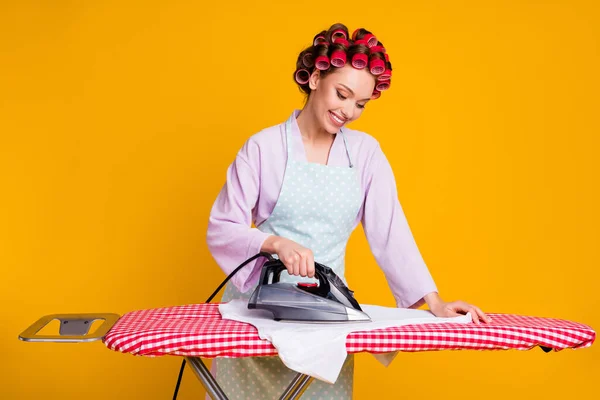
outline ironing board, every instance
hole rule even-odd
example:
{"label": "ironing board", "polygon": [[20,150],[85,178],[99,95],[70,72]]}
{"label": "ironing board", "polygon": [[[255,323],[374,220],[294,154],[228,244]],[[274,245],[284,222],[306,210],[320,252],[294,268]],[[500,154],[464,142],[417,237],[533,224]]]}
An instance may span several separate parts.
{"label": "ironing board", "polygon": [[[216,303],[209,303],[140,310],[127,313],[120,317],[116,314],[57,314],[43,317],[22,333],[20,339],[26,341],[60,341],[71,342],[101,340],[109,349],[138,356],[155,357],[167,355],[184,356],[213,399],[228,399],[203,362],[202,358],[276,356],[277,351],[270,342],[260,339],[254,326],[240,322],[222,319]],[[589,347],[595,342],[596,333],[590,326],[567,320],[508,314],[488,313],[493,322],[486,324],[418,324],[348,334],[346,345],[348,353],[368,352],[373,353],[430,351],[441,350],[528,350],[538,346],[546,352]],[[312,381],[312,377],[298,373],[279,399],[294,399],[299,397]],[[46,324],[57,318],[61,323],[61,336],[35,335]],[[91,336],[87,334],[92,320],[104,319],[104,324]]]}

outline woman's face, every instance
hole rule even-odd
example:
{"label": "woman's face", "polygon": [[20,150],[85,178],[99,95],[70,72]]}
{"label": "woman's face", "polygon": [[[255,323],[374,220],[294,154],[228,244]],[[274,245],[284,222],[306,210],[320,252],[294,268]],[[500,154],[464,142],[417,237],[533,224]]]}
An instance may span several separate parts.
{"label": "woman's face", "polygon": [[335,134],[344,125],[359,118],[371,96],[375,86],[375,78],[368,70],[353,68],[349,63],[343,67],[335,69],[323,78],[317,69],[310,77],[310,84],[311,92],[309,101],[319,123],[327,133]]}

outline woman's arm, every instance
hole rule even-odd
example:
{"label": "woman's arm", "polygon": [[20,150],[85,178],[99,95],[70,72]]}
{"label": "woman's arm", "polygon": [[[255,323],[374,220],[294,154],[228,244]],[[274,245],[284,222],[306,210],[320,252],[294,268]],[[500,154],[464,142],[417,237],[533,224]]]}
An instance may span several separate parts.
{"label": "woman's arm", "polygon": [[393,295],[399,307],[418,307],[425,302],[424,296],[433,292],[437,292],[437,288],[416,244],[402,208],[399,202],[394,175],[390,165],[378,144],[365,167],[365,197],[362,211],[361,222],[372,252],[378,264],[384,273]]}
{"label": "woman's arm", "polygon": [[[261,184],[258,172],[260,167],[259,163],[260,157],[255,156],[255,152],[259,151],[256,144],[248,141],[237,154],[236,158],[227,171],[226,181],[215,201],[211,209],[207,233],[207,243],[210,251],[217,263],[226,274],[230,273],[241,263],[252,256],[260,252],[264,242],[270,235],[252,227],[252,210],[256,205]],[[231,278],[232,282],[242,293],[249,289],[254,278],[258,277],[264,260],[259,258],[240,270]]]}
{"label": "woman's arm", "polygon": [[456,316],[460,313],[471,312],[474,322],[479,323],[479,318],[488,322],[488,317],[478,308],[461,301],[447,303],[441,299],[436,286],[422,257],[413,236],[398,198],[395,179],[391,166],[379,146],[374,152],[368,166],[366,191],[362,219],[363,228],[372,251],[379,265],[382,269],[398,305],[407,308],[417,308],[425,302],[434,315],[442,317]]}

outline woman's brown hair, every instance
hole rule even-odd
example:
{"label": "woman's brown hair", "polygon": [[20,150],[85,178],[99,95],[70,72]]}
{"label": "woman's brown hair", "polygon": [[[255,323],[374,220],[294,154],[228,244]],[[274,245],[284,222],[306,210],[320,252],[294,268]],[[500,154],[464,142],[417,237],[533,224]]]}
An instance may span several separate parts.
{"label": "woman's brown hair", "polygon": [[[376,78],[376,88],[373,93],[373,98],[378,98],[382,90],[386,90],[390,87],[392,66],[386,53],[382,43],[377,40],[371,32],[361,28],[354,31],[351,37],[346,26],[340,23],[336,23],[327,30],[321,32],[314,36],[312,45],[302,51],[298,57],[293,78],[303,93],[310,95],[311,91],[308,81],[315,69],[319,69],[322,78],[337,68],[331,61],[333,53],[341,51],[346,54],[346,64],[352,62],[357,54],[363,54],[368,61],[364,67]],[[376,68],[372,65],[384,66]],[[362,67],[357,61],[356,66]],[[316,61],[322,61],[317,66]]]}

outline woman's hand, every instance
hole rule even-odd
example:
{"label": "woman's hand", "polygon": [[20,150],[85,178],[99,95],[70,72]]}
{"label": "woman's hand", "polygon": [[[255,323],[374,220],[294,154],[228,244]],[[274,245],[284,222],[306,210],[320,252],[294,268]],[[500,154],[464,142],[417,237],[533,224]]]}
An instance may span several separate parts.
{"label": "woman's hand", "polygon": [[276,254],[286,267],[289,274],[292,275],[305,277],[307,276],[311,278],[314,277],[314,257],[312,251],[291,240],[279,236],[271,235],[265,241],[261,249],[263,251]]}
{"label": "woman's hand", "polygon": [[425,300],[433,314],[438,317],[453,317],[466,314],[467,313],[471,313],[471,318],[475,324],[480,324],[480,320],[487,323],[491,322],[491,319],[477,307],[469,304],[463,301],[444,302],[435,291],[425,296]]}

